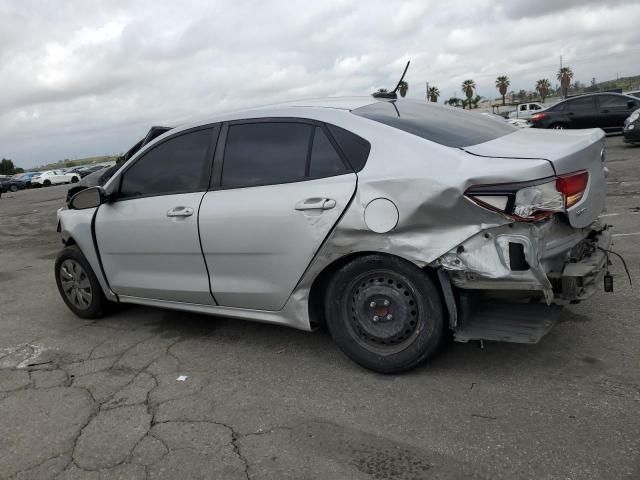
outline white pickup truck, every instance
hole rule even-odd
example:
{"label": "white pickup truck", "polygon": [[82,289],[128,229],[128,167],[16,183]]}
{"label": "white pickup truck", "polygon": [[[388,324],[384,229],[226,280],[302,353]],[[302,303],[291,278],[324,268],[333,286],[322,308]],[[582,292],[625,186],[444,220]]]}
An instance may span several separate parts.
{"label": "white pickup truck", "polygon": [[509,112],[508,118],[511,119],[517,118],[520,119],[525,119],[529,118],[534,114],[543,109],[547,108],[545,104],[533,102],[535,103],[524,103],[517,106],[516,110]]}

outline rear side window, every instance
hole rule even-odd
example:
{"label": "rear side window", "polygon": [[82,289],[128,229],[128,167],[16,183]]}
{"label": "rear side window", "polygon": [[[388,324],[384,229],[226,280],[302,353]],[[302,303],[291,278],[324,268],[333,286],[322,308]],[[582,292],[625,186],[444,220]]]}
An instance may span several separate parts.
{"label": "rear side window", "polygon": [[327,127],[334,138],[345,157],[354,171],[359,172],[364,168],[369,155],[371,146],[369,142],[355,134],[337,126],[327,124]]}
{"label": "rear side window", "polygon": [[222,188],[234,188],[289,183],[342,174],[350,171],[321,127],[301,122],[256,122],[231,125],[228,130],[223,162],[221,184]]}
{"label": "rear side window", "polygon": [[184,193],[204,190],[209,180],[209,159],[207,154],[212,138],[212,129],[204,129],[178,136],[165,141],[146,153],[129,168],[122,175],[119,197],[129,198],[143,196],[163,195],[175,193]]}
{"label": "rear side window", "polygon": [[579,98],[567,101],[566,103],[565,110],[570,111],[588,111],[595,110],[595,101],[594,97],[586,97],[582,98]]}
{"label": "rear side window", "polygon": [[309,170],[309,176],[313,178],[333,176],[337,175],[346,171],[345,165],[321,127],[315,127]]}
{"label": "rear side window", "polygon": [[354,114],[373,120],[445,146],[459,148],[483,143],[516,132],[518,128],[505,122],[498,122],[483,115],[469,112],[456,108],[429,104],[417,101],[403,100],[405,101],[383,101],[352,110]]}
{"label": "rear side window", "polygon": [[227,136],[222,173],[222,187],[229,188],[285,183],[302,180],[306,175],[306,163],[313,126],[308,124],[284,122],[280,123],[260,123],[235,124],[230,126]]}
{"label": "rear side window", "polygon": [[633,99],[622,96],[610,95],[599,96],[600,107],[605,109],[626,110],[634,107],[629,107],[628,103],[634,101]]}

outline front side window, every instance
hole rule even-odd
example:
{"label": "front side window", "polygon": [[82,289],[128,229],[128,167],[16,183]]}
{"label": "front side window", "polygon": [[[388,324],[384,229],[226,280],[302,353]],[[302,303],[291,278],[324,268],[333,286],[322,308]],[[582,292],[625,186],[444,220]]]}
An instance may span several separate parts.
{"label": "front side window", "polygon": [[209,178],[209,159],[207,154],[212,138],[212,129],[209,128],[174,137],[158,145],[146,153],[129,168],[122,175],[119,197],[126,198],[193,192],[206,189]]}
{"label": "front side window", "polygon": [[573,100],[568,101],[566,107],[567,111],[587,111],[594,110],[595,106],[593,97],[587,97],[583,98],[580,98]]}

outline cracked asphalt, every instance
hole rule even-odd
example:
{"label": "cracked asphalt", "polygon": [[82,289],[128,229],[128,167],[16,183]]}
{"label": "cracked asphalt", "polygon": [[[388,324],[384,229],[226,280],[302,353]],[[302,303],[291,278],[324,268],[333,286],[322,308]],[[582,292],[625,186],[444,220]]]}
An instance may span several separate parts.
{"label": "cracked asphalt", "polygon": [[[346,359],[323,331],[312,334],[274,326],[140,307],[123,307],[98,322],[75,318],[58,296],[53,275],[53,262],[60,245],[55,230],[55,212],[64,199],[65,186],[3,194],[0,200],[0,478],[15,479],[288,479],[599,479],[640,478],[640,303],[637,287],[629,288],[618,260],[614,259],[615,291],[566,308],[562,321],[539,345],[515,345],[486,342],[483,350],[476,343],[451,345],[434,361],[405,375],[385,376],[366,371]],[[640,283],[640,147],[625,146],[619,136],[607,139],[610,170],[606,221],[614,226],[614,249],[626,258],[636,282]]]}

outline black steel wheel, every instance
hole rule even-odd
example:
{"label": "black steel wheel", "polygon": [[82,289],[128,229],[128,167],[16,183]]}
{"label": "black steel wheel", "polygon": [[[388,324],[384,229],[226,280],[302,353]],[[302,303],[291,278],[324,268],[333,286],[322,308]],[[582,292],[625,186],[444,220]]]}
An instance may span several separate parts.
{"label": "black steel wheel", "polygon": [[399,372],[415,367],[437,352],[445,333],[444,318],[439,292],[428,276],[416,266],[400,258],[384,255],[369,255],[357,259],[344,266],[335,274],[326,293],[325,307],[328,326],[333,338],[346,355],[364,367],[383,373]]}

